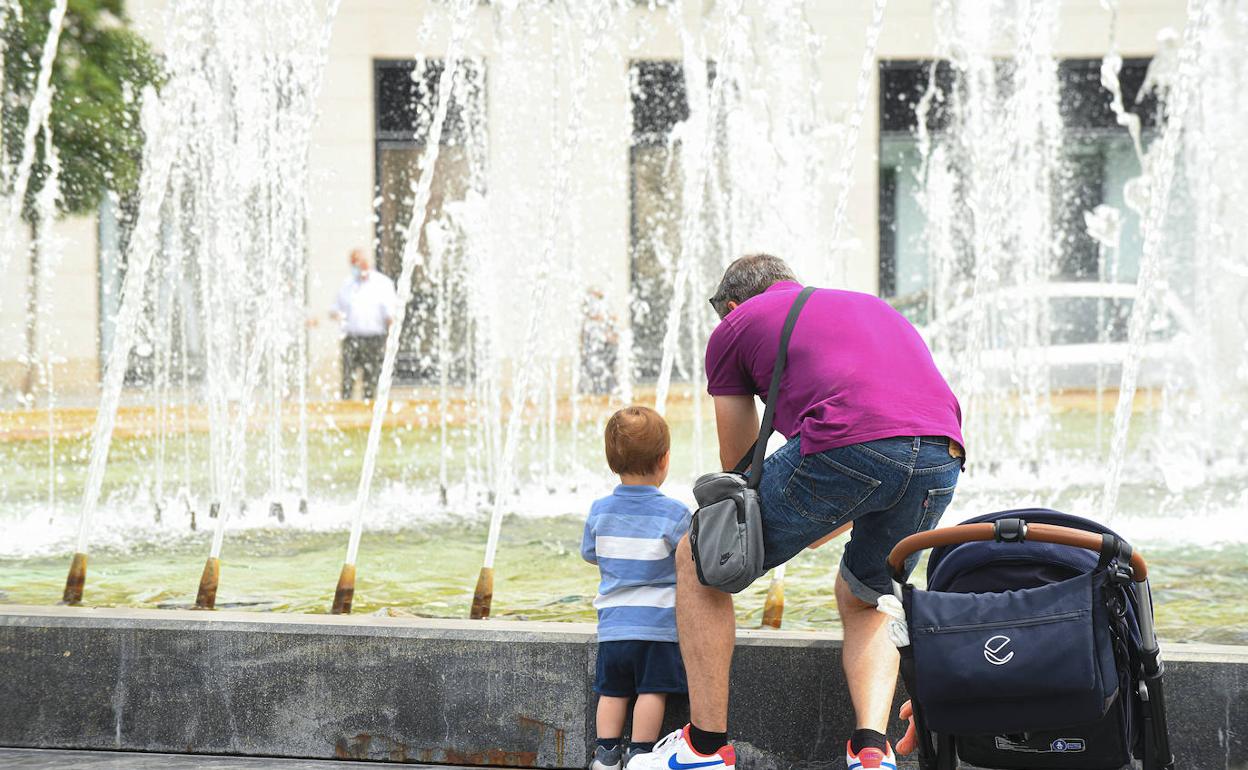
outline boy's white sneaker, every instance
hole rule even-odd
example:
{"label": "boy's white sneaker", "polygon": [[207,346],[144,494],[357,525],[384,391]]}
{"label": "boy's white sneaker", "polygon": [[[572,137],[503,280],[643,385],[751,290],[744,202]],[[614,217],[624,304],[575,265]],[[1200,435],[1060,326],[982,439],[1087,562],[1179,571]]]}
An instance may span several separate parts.
{"label": "boy's white sneaker", "polygon": [[588,770],[621,770],[622,766],[622,749],[618,747],[614,749],[607,749],[601,746],[596,746],[594,758],[588,766]]}
{"label": "boy's white sneaker", "polygon": [[726,745],[711,755],[703,755],[694,750],[689,742],[688,735],[689,725],[669,734],[656,744],[651,752],[634,756],[629,764],[629,770],[735,770],[735,751],[731,745]]}

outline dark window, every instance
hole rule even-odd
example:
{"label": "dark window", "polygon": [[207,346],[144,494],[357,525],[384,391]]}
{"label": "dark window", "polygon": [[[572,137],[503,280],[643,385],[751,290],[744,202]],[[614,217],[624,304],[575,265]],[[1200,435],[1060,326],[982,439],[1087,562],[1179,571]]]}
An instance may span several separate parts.
{"label": "dark window", "polygon": [[[929,96],[926,106],[926,127],[936,143],[953,119],[951,104],[959,97],[959,76],[947,61],[888,61],[880,63],[879,277],[880,295],[921,306],[926,290],[925,216],[914,196],[920,184],[916,176],[920,161],[916,135],[925,95]],[[1085,232],[1084,213],[1105,202],[1121,207],[1123,183],[1139,171],[1124,129],[1117,125],[1108,91],[1100,83],[1100,59],[1072,59],[1058,62],[1059,107],[1065,130],[1062,168],[1055,180],[1056,193],[1052,211],[1059,236],[1053,277],[1061,282],[1100,279],[1099,245]],[[1139,117],[1146,134],[1153,132],[1160,118],[1158,104],[1152,93],[1139,97],[1149,67],[1149,59],[1126,59],[1119,75],[1126,109]],[[1133,233],[1124,236],[1121,278],[1129,280],[1134,273],[1133,250],[1138,240]],[[1005,88],[1013,78],[1012,62],[1000,60],[996,75]],[[1137,228],[1133,213],[1124,211],[1124,228]]]}
{"label": "dark window", "polygon": [[[880,129],[882,133],[912,133],[918,129],[918,112],[923,97],[934,84],[933,97],[927,112],[929,132],[937,132],[947,129],[950,118],[948,100],[958,87],[954,68],[946,61],[880,61]],[[1059,63],[1060,112],[1066,129],[1116,129],[1117,125],[1111,106],[1111,94],[1100,84],[1100,59],[1068,59]],[[1159,105],[1154,95],[1148,94],[1137,102],[1150,59],[1125,59],[1119,77],[1126,108],[1139,116],[1145,128],[1155,128],[1159,117]],[[998,65],[997,77],[1006,83],[1012,76],[1009,61],[1002,60]]]}
{"label": "dark window", "polygon": [[[683,217],[681,147],[671,134],[677,125],[691,116],[683,67],[677,61],[647,60],[630,64],[632,139],[630,151],[630,319],[633,338],[632,358],[635,378],[650,379],[659,373],[672,298],[675,266],[681,252],[681,222]],[[689,355],[689,334],[682,333],[676,336],[682,348],[676,352],[674,376],[683,378]],[[687,301],[683,318],[677,320],[682,326],[690,321],[689,313],[704,312]],[[715,62],[707,62],[708,87],[714,83]]]}
{"label": "dark window", "polygon": [[952,93],[954,82],[953,70],[947,62],[937,62],[935,72],[930,61],[880,61],[880,70],[880,131],[909,133],[918,130],[917,110],[934,76],[935,88],[928,112],[927,128],[934,132],[946,128],[949,116],[946,107],[947,101],[945,95]]}
{"label": "dark window", "polygon": [[882,167],[880,171],[879,188],[879,219],[880,223],[879,244],[880,278],[879,292],[881,296],[894,296],[896,292],[896,276],[897,240],[896,221],[897,169],[893,167]]}
{"label": "dark window", "polygon": [[686,91],[682,64],[674,61],[642,61],[633,63],[631,70],[632,87],[633,145],[664,144],[675,126],[689,117],[690,112]]}
{"label": "dark window", "polygon": [[[466,265],[458,223],[451,212],[457,202],[464,201],[471,191],[484,192],[484,164],[486,141],[484,120],[485,80],[484,63],[478,60],[462,59],[440,138],[440,148],[431,183],[427,222],[436,223],[449,235],[441,260],[433,258],[424,229],[418,247],[423,257],[413,273],[412,294],[407,309],[395,371],[397,381],[409,384],[432,380],[439,375],[440,350],[447,352],[451,381],[462,382],[470,377],[474,360],[470,348],[470,325],[466,309]],[[419,166],[428,143],[438,100],[438,83],[445,65],[441,59],[375,61],[376,159],[376,261],[378,269],[396,280],[399,275],[421,171]]]}
{"label": "dark window", "polygon": [[[377,111],[376,125],[378,138],[412,141],[422,144],[427,142],[437,105],[438,83],[445,64],[439,59],[426,59],[419,61],[379,61],[375,62]],[[469,133],[465,115],[464,96],[480,87],[481,65],[473,60],[463,60],[461,64],[460,79],[463,84],[452,97],[444,124],[442,144],[455,144],[463,141]]]}
{"label": "dark window", "polygon": [[[1059,107],[1066,129],[1118,129],[1117,123],[1111,107],[1112,99],[1110,92],[1102,86],[1100,77],[1101,63],[1100,59],[1068,59],[1059,63],[1060,100]],[[1160,109],[1156,98],[1151,92],[1137,102],[1147,71],[1150,59],[1125,59],[1119,77],[1126,109],[1140,117],[1143,127],[1147,129],[1155,128],[1158,122]]]}

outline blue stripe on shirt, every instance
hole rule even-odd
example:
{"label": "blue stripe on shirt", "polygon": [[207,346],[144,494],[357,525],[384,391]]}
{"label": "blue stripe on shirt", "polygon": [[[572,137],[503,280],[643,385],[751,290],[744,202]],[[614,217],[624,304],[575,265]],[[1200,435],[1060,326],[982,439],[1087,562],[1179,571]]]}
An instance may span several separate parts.
{"label": "blue stripe on shirt", "polygon": [[673,642],[677,641],[674,607],[621,606],[599,609],[598,641],[644,640]]}
{"label": "blue stripe on shirt", "polygon": [[599,558],[598,562],[602,576],[602,583],[598,593],[608,593],[617,586],[651,584],[675,584],[675,562],[674,553],[661,560],[647,560],[604,558]]}

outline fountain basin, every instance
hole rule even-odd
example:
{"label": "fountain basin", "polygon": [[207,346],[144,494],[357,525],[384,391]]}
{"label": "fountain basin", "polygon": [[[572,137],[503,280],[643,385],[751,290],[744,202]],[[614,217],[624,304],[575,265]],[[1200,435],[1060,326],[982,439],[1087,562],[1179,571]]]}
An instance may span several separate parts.
{"label": "fountain basin", "polygon": [[[364,533],[352,610],[358,615],[377,613],[439,618],[467,618],[481,561],[485,525],[477,515],[463,520],[384,528]],[[278,526],[254,505],[240,525],[232,534],[221,562],[217,609],[291,613],[328,613],[342,566],[344,534],[340,527],[318,531],[314,527],[333,525],[335,517],[324,501],[316,501],[308,520],[292,513],[285,526]],[[1241,600],[1248,587],[1248,544],[1184,545],[1165,541],[1164,535],[1177,527],[1167,522],[1139,520],[1121,528],[1148,560],[1162,642],[1248,643],[1248,607]],[[515,516],[505,519],[496,567],[492,617],[513,620],[593,622],[598,571],[579,557],[584,515],[569,514],[543,517]],[[90,558],[83,603],[90,606],[188,610],[194,603],[210,535],[204,532],[181,534],[170,529],[156,531],[160,541],[96,549]],[[841,539],[816,550],[806,550],[789,563],[786,577],[784,630],[834,632],[840,624],[832,595],[844,543]],[[0,558],[0,604],[52,604],[61,598],[69,553],[22,558]],[[737,597],[737,623],[745,629],[760,625],[768,581],[761,580]],[[949,516],[950,525],[976,512],[1004,508],[1007,500],[976,502],[970,495],[959,516]],[[534,496],[534,502],[554,506],[560,502]],[[420,512],[419,502],[397,510]]]}
{"label": "fountain basin", "polygon": [[[0,608],[0,664],[8,674],[0,684],[0,746],[357,759],[553,768],[581,768],[593,742],[593,696],[590,690],[596,650],[593,626],[588,624],[177,611],[10,606]],[[852,718],[840,668],[840,640],[836,634],[740,631],[734,665],[731,724],[739,752],[750,767],[833,767]],[[1172,737],[1180,768],[1205,768],[1211,754],[1228,768],[1248,768],[1248,742],[1236,727],[1248,723],[1248,646],[1164,645]],[[684,703],[674,703],[666,720],[673,726],[688,717]]]}

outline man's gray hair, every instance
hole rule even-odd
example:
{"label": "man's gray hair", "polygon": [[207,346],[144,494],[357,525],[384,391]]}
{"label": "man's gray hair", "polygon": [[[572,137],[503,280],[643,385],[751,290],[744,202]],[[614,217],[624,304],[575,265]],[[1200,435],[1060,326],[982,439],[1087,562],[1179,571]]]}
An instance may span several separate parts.
{"label": "man's gray hair", "polygon": [[727,267],[716,292],[710,302],[721,319],[729,313],[727,303],[731,301],[739,304],[766,291],[769,287],[779,282],[798,280],[791,268],[781,258],[763,253],[757,253],[738,258]]}

